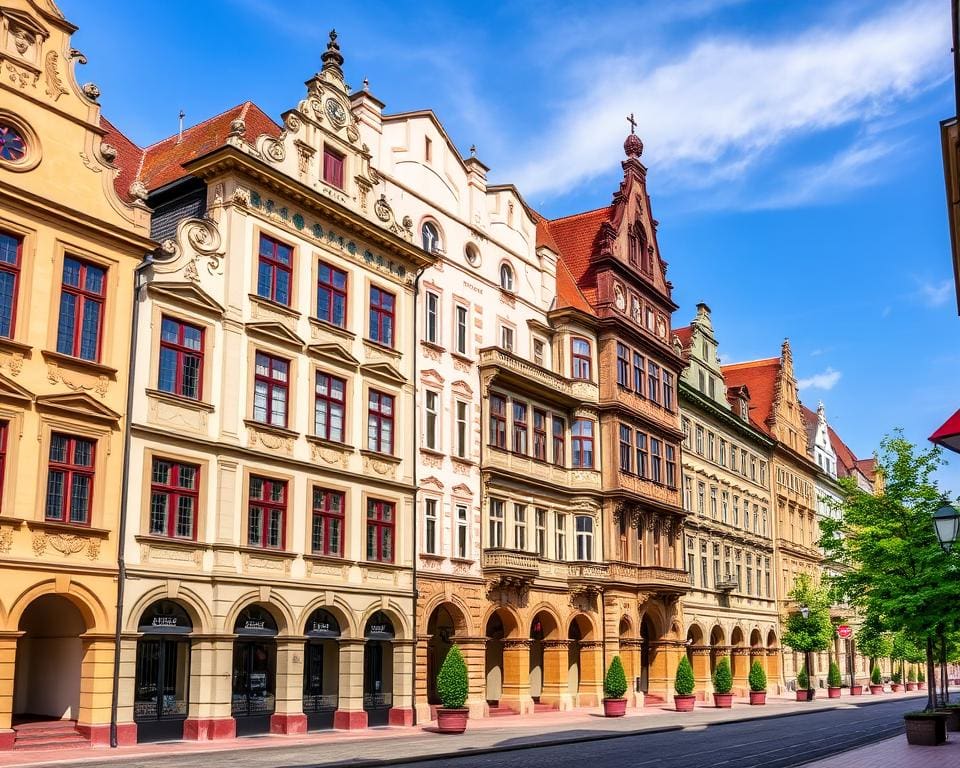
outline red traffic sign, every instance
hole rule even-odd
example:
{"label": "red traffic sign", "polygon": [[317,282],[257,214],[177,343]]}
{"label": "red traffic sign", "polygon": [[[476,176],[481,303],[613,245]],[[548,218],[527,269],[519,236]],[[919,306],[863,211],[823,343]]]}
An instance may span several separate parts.
{"label": "red traffic sign", "polygon": [[853,631],[851,627],[847,625],[839,625],[837,628],[837,634],[839,638],[844,639],[850,639],[853,635]]}

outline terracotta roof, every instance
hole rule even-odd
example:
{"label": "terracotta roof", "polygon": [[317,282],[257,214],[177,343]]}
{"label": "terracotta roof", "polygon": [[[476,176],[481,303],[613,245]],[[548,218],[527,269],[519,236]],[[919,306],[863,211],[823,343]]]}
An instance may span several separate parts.
{"label": "terracotta roof", "polygon": [[538,214],[535,214],[534,219],[536,222],[536,247],[545,247],[559,255],[560,251],[551,231],[548,221]]}
{"label": "terracotta roof", "polygon": [[557,266],[557,308],[572,307],[592,316],[597,315],[581,291],[564,261],[560,259]]}
{"label": "terracotta roof", "polygon": [[561,258],[568,268],[575,282],[579,285],[585,299],[594,305],[597,298],[596,289],[587,273],[589,269],[597,235],[602,224],[608,220],[612,212],[612,205],[601,208],[553,220],[549,224],[549,229],[558,247]]}
{"label": "terracotta roof", "polygon": [[183,164],[212,151],[225,144],[233,119],[244,119],[246,126],[246,139],[251,143],[262,134],[278,137],[282,128],[252,102],[247,101],[222,113],[184,130],[182,136],[175,134],[145,149],[139,177],[151,192],[184,176]]}
{"label": "terracotta roof", "polygon": [[137,177],[138,172],[143,155],[143,150],[134,143],[106,118],[101,115],[100,120],[100,126],[106,132],[102,140],[117,149],[117,157],[114,164],[118,167],[120,172],[114,179],[114,187],[121,200],[128,201],[132,199],[129,193],[130,186]]}
{"label": "terracotta roof", "polygon": [[692,333],[692,326],[686,326],[684,327],[671,329],[674,336],[678,337],[684,350],[689,349]]}
{"label": "terracotta roof", "polygon": [[777,375],[780,367],[780,357],[721,366],[721,370],[728,388],[746,386],[750,394],[749,416],[752,423],[766,434],[773,435],[766,421],[770,417],[775,396]]}

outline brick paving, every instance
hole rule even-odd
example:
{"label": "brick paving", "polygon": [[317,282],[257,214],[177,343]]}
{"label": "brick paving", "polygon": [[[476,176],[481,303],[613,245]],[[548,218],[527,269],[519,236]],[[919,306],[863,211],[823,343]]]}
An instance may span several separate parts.
{"label": "brick paving", "polygon": [[960,733],[949,733],[947,743],[934,747],[908,746],[904,735],[884,740],[868,746],[842,753],[833,757],[806,764],[802,768],[950,768],[960,765]]}

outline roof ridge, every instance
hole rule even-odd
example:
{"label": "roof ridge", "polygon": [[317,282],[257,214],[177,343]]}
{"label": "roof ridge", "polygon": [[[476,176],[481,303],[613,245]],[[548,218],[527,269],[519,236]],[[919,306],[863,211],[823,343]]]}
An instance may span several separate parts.
{"label": "roof ridge", "polygon": [[593,209],[556,218],[547,220],[553,223],[557,223],[566,220],[582,216],[585,216],[596,213],[602,210],[608,210],[613,206],[609,205],[600,206]]}
{"label": "roof ridge", "polygon": [[749,366],[757,366],[761,364],[774,364],[780,361],[780,357],[773,357],[771,358],[766,358],[727,364],[721,366],[722,369],[726,369],[739,368]]}
{"label": "roof ridge", "polygon": [[[188,133],[196,129],[222,117],[230,112],[239,108],[244,108],[249,104],[253,103],[249,100],[232,106],[196,124],[184,129],[183,133],[184,137]],[[179,132],[176,134],[172,134],[144,148],[145,151],[152,149],[180,135]]]}

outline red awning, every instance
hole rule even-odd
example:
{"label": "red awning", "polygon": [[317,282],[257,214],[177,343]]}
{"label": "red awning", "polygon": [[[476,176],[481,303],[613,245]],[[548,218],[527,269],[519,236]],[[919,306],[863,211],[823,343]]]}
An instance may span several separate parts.
{"label": "red awning", "polygon": [[960,453],[960,410],[958,410],[937,430],[930,436],[929,440],[950,450]]}

